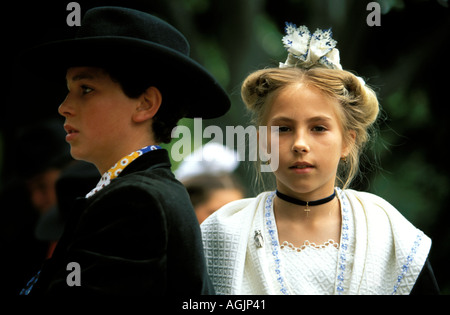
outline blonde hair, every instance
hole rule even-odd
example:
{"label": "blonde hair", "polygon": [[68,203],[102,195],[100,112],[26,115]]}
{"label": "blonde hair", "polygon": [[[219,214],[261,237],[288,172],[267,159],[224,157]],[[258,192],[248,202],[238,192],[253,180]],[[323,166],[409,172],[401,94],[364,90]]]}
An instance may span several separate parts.
{"label": "blonde hair", "polygon": [[287,68],[270,68],[257,71],[251,74],[244,80],[241,90],[241,95],[245,104],[252,114],[254,125],[264,125],[267,112],[273,100],[281,90],[289,86],[300,83],[314,87],[326,95],[338,101],[339,105],[338,113],[341,119],[341,124],[344,136],[344,143],[351,143],[352,141],[349,131],[354,131],[355,139],[345,163],[339,163],[336,179],[336,185],[346,189],[358,173],[360,155],[370,136],[369,132],[378,117],[379,105],[375,92],[353,74],[344,70],[321,68],[304,69],[293,67]]}

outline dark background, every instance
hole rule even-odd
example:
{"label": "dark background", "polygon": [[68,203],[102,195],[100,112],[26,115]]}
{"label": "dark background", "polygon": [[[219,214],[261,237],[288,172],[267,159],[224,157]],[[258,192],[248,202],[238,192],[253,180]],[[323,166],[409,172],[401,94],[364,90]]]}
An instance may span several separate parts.
{"label": "dark background", "polygon": [[[450,294],[450,193],[450,171],[448,147],[450,142],[449,89],[450,64],[449,51],[450,10],[446,0],[390,0],[378,1],[382,7],[381,26],[369,27],[366,22],[368,1],[354,0],[213,0],[106,1],[78,1],[84,14],[89,8],[104,5],[119,5],[138,9],[157,15],[180,29],[191,43],[191,56],[211,71],[232,96],[232,110],[222,118],[203,122],[203,127],[212,124],[222,126],[249,125],[249,118],[240,99],[240,83],[250,72],[266,66],[275,66],[287,57],[281,41],[285,21],[301,25],[305,24],[313,31],[317,28],[332,28],[334,37],[338,42],[343,67],[361,76],[376,90],[383,110],[379,123],[379,131],[362,161],[362,175],[354,184],[354,188],[373,192],[388,200],[409,220],[433,239],[431,259],[442,293]],[[24,126],[51,118],[58,118],[57,107],[65,97],[64,80],[59,87],[44,81],[37,75],[31,75],[18,65],[17,56],[20,51],[46,41],[72,37],[77,29],[66,25],[68,1],[28,1],[4,1],[0,7],[2,12],[1,87],[0,129],[0,189],[14,176],[14,135]],[[252,172],[246,162],[242,164],[239,174],[250,187]],[[1,205],[0,212],[15,210]],[[254,195],[256,190],[249,187],[248,195]],[[192,122],[185,120],[184,124],[189,126]]]}

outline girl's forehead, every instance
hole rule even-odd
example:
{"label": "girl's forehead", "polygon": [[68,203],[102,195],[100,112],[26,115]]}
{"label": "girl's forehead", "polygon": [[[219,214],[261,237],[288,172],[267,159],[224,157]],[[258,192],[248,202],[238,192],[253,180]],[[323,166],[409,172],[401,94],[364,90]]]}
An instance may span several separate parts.
{"label": "girl's forehead", "polygon": [[274,97],[270,105],[270,109],[268,115],[271,116],[276,115],[283,112],[300,117],[313,115],[315,116],[319,115],[335,116],[337,106],[339,106],[337,100],[332,99],[316,88],[308,85],[292,85],[284,88]]}

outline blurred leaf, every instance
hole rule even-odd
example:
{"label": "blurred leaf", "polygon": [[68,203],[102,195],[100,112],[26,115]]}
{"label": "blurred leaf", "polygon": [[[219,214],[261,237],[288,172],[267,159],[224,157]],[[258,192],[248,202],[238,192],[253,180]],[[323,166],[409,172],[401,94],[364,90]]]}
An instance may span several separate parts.
{"label": "blurred leaf", "polygon": [[387,99],[384,105],[389,117],[393,120],[398,120],[403,129],[412,128],[416,129],[421,127],[429,122],[431,118],[430,107],[428,97],[425,91],[421,89],[416,89],[412,91],[408,92],[403,89],[393,93],[387,97]]}
{"label": "blurred leaf", "polygon": [[373,181],[373,186],[371,190],[378,195],[381,195],[398,209],[404,216],[421,229],[428,229],[433,224],[436,217],[443,206],[442,201],[450,189],[450,183],[448,177],[444,174],[434,165],[427,163],[420,151],[412,152],[410,156],[406,157],[401,164],[397,164],[395,169],[378,174]]}
{"label": "blurred leaf", "polygon": [[399,10],[404,8],[405,6],[405,4],[403,0],[379,0],[376,2],[380,3],[381,11],[382,14],[386,14],[390,12],[390,11],[394,9]]}

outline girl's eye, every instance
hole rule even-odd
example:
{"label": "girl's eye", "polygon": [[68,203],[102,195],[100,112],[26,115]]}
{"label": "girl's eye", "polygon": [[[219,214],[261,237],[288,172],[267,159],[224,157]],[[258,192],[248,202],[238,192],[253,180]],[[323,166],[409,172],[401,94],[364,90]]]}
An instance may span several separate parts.
{"label": "girl's eye", "polygon": [[83,85],[82,87],[81,85],[81,88],[83,95],[87,94],[93,91],[93,89],[87,86]]}
{"label": "girl's eye", "polygon": [[286,132],[290,131],[290,128],[286,126],[280,126],[279,127],[278,126],[279,132]]}
{"label": "girl's eye", "polygon": [[326,127],[322,126],[316,126],[312,128],[312,131],[317,132],[323,132],[327,130]]}

